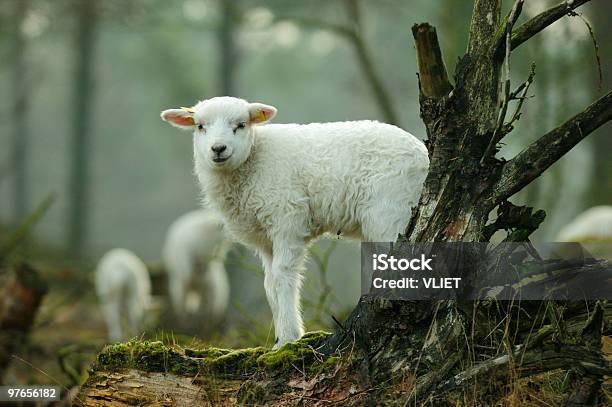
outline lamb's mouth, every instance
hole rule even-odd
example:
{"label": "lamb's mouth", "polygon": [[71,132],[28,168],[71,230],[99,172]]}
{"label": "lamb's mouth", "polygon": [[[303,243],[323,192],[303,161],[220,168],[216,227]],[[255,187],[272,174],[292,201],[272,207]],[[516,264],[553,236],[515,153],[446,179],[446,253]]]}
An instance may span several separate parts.
{"label": "lamb's mouth", "polygon": [[222,163],[228,160],[231,156],[226,156],[228,157],[217,157],[213,158],[213,161],[216,163]]}

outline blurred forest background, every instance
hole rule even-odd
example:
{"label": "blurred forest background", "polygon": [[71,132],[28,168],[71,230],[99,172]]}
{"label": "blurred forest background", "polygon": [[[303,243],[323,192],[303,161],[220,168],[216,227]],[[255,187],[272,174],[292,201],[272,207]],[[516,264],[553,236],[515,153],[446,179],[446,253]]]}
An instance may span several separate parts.
{"label": "blurred forest background", "polygon": [[[62,287],[61,295],[49,296],[34,327],[33,343],[61,327],[82,337],[82,343],[104,344],[104,327],[95,305],[90,274],[97,259],[110,248],[127,247],[151,264],[157,263],[167,227],[180,215],[199,206],[198,189],[192,171],[191,136],[180,133],[159,120],[161,109],[192,105],[199,100],[218,95],[231,95],[274,105],[280,110],[274,122],[317,122],[362,119],[374,119],[395,123],[423,140],[426,132],[419,116],[415,52],[410,27],[425,20],[436,26],[450,73],[465,48],[471,2],[450,0],[308,1],[200,0],[0,0],[0,238],[23,221],[51,192],[56,199],[16,257],[43,262],[47,277]],[[527,78],[532,61],[536,64],[536,77],[517,129],[500,155],[511,156],[552,127],[578,111],[612,85],[612,2],[596,0],[578,9],[592,25],[601,61],[602,79],[588,25],[581,17],[564,18],[513,54],[512,73],[515,84]],[[552,240],[561,227],[587,207],[612,203],[612,128],[609,123],[585,140],[513,201],[547,210],[548,218],[534,237],[541,241]],[[355,243],[326,240],[316,245],[304,296],[308,328],[333,328],[332,314],[339,318],[359,299],[359,246]],[[269,332],[269,315],[257,262],[243,249],[235,247],[228,263],[232,293],[231,321],[238,333],[227,346],[257,343],[253,321],[261,321],[263,336]],[[523,16],[531,17],[559,0],[526,0]],[[61,337],[52,344],[38,344],[50,353],[75,342],[73,338]],[[334,289],[321,306],[313,306],[327,287]],[[330,255],[329,264],[324,264],[326,250]]]}

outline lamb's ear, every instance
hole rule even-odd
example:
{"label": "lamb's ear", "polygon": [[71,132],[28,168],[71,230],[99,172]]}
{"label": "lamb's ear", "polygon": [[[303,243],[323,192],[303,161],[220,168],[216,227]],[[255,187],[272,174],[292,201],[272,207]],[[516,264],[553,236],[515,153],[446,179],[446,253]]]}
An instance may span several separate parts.
{"label": "lamb's ear", "polygon": [[251,123],[259,124],[267,122],[271,120],[275,116],[277,112],[276,108],[272,106],[259,103],[250,103],[249,108],[250,119]]}
{"label": "lamb's ear", "polygon": [[188,130],[192,129],[194,125],[193,110],[186,108],[179,109],[170,109],[162,111],[160,117],[165,121],[176,127],[183,129]]}

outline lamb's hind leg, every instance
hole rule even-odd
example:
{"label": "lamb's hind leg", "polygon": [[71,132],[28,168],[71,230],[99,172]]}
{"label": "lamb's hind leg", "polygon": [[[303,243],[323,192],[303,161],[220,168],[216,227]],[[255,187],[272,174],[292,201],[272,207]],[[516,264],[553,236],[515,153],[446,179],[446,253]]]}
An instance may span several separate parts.
{"label": "lamb's hind leg", "polygon": [[275,291],[277,304],[276,314],[274,315],[276,339],[275,349],[288,342],[299,339],[303,335],[304,331],[300,305],[300,293],[302,281],[302,266],[305,247],[303,241],[293,241],[285,239],[280,239],[274,242],[271,281]]}

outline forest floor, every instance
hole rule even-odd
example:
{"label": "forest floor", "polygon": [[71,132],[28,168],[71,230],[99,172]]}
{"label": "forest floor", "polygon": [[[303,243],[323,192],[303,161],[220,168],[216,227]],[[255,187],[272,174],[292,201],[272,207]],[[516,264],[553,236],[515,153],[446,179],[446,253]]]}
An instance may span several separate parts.
{"label": "forest floor", "polygon": [[[64,281],[57,281],[45,300],[32,330],[30,340],[23,348],[19,356],[15,357],[5,377],[5,383],[58,385],[66,389],[72,388],[77,380],[84,381],[87,377],[87,371],[95,361],[97,355],[107,343],[105,326],[92,290],[83,290],[83,284],[75,284],[70,271],[58,274]],[[363,386],[355,367],[345,364],[305,380],[296,368],[295,375],[289,380],[295,388],[274,401],[277,406],[301,400],[320,401],[325,404],[342,403],[349,400],[357,406],[382,389]],[[508,386],[508,392],[499,405],[518,406],[550,406],[561,405],[569,394],[564,389],[566,371],[556,371],[525,379],[520,379]],[[160,331],[154,331],[140,339],[161,340],[164,344],[179,350],[203,348],[215,344],[234,342],[235,347],[248,346],[235,337],[225,340],[220,336],[207,341]],[[386,385],[384,391],[388,401],[407,393],[414,383],[414,377],[407,377],[403,380]],[[602,387],[608,403],[612,403],[612,377]],[[612,360],[612,338],[605,337],[604,348],[608,357]],[[331,374],[339,381],[339,386],[319,385],[319,382],[328,382]],[[459,405],[477,405],[467,393]],[[217,400],[222,404],[237,401],[229,395],[227,400]],[[84,296],[82,291],[89,291]]]}
{"label": "forest floor", "polygon": [[[30,339],[13,359],[11,365],[4,378],[5,384],[40,384],[58,385],[66,391],[87,380],[89,369],[99,360],[98,356],[107,344],[106,329],[93,289],[91,267],[87,265],[74,266],[66,263],[61,253],[38,251],[34,263],[50,284],[50,288],[40,308],[30,334]],[[288,375],[282,378],[292,389],[269,403],[279,405],[298,403],[306,405],[351,404],[358,405],[375,397],[384,396],[388,402],[407,394],[415,383],[415,377],[409,375],[393,382],[373,385],[364,384],[356,367],[349,362],[327,365],[315,374],[305,375],[299,366],[288,371]],[[184,355],[187,349],[205,349],[222,344],[224,348],[240,348],[265,344],[271,334],[269,324],[246,319],[229,329],[206,340],[197,339],[192,336],[176,334],[171,330],[161,330],[159,321],[168,321],[168,316],[161,315],[138,340],[160,341],[163,345]],[[554,371],[510,383],[503,398],[499,400],[499,405],[516,406],[560,406],[568,396],[566,371]],[[248,380],[234,381],[226,383],[235,391],[229,391],[224,398],[218,397],[215,402],[231,405],[237,401],[236,395]],[[608,404],[612,406],[612,378],[608,378],[602,389]],[[458,405],[478,405],[472,394],[465,394],[463,400],[457,400]],[[607,356],[612,361],[612,338],[604,337],[604,349]],[[265,350],[267,356],[275,353]],[[312,324],[311,329],[322,327]]]}

